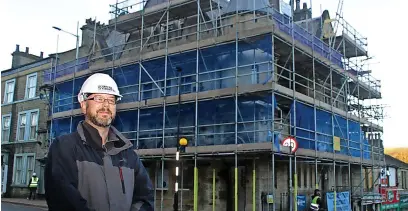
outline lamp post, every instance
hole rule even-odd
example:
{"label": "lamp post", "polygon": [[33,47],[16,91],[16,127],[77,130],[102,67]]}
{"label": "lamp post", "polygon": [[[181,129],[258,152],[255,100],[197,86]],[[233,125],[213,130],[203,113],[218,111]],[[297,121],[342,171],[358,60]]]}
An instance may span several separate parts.
{"label": "lamp post", "polygon": [[64,30],[59,27],[54,26],[51,28],[53,28],[59,31],[64,32],[73,36],[76,37],[76,53],[75,60],[76,58],[75,73],[77,68],[77,63],[79,52],[79,34],[78,36],[79,30],[79,20],[77,23],[77,30],[76,35],[67,31]]}
{"label": "lamp post", "polygon": [[185,152],[185,148],[188,144],[188,140],[184,137],[180,137],[180,115],[181,95],[181,75],[182,69],[178,66],[176,69],[178,73],[178,105],[177,126],[177,145],[176,152],[176,162],[175,177],[176,175],[175,190],[174,196],[173,209],[174,211],[178,211],[178,203],[179,195],[178,195],[180,179],[179,173],[180,159],[180,152]]}
{"label": "lamp post", "polygon": [[[79,52],[79,20],[77,23],[77,30],[76,35],[67,31],[64,30],[59,27],[53,26],[52,28],[62,32],[64,32],[73,36],[76,37],[76,50],[75,61],[74,76],[72,90],[72,95],[74,95],[75,85],[75,75],[77,71]],[[72,132],[72,124],[73,118],[71,115],[70,122],[70,132]],[[74,98],[72,96],[72,100],[71,102],[72,108],[74,103]]]}

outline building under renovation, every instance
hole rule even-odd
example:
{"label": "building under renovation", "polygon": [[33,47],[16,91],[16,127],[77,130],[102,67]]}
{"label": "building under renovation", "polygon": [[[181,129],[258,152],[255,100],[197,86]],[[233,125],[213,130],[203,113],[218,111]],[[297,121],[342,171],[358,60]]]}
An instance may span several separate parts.
{"label": "building under renovation", "polygon": [[[127,1],[111,5],[113,18],[105,25],[90,19],[82,29],[82,42],[88,43],[87,51],[81,50],[79,59],[64,63],[54,59],[53,68],[44,72],[45,85],[41,89],[51,93],[49,100],[52,105],[49,124],[52,138],[76,130],[77,123],[85,118],[80,113],[77,95],[82,84],[91,73],[100,72],[110,74],[116,80],[123,98],[117,106],[118,111],[114,125],[131,140],[149,172],[156,191],[155,210],[173,210],[175,190],[176,166],[181,168],[177,193],[179,210],[236,210],[301,210],[309,205],[315,187],[321,189],[328,209],[350,207],[354,210],[371,210],[376,207],[374,199],[368,203],[363,200],[366,196],[378,197],[380,181],[380,169],[385,165],[382,140],[382,106],[376,102],[381,99],[380,82],[372,77],[368,68],[367,40],[343,19],[341,0],[337,13],[330,16],[328,11],[312,16],[310,5],[273,0],[151,0],[147,1]],[[187,138],[189,144],[176,161],[177,137]]]}

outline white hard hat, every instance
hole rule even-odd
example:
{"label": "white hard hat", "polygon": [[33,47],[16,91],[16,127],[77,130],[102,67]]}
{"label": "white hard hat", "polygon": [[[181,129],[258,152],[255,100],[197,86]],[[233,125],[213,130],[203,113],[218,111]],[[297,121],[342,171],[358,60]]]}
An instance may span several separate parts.
{"label": "white hard hat", "polygon": [[85,94],[92,94],[96,93],[103,94],[111,94],[117,96],[118,100],[120,100],[122,96],[123,95],[120,95],[118,87],[116,83],[109,75],[101,73],[95,73],[86,79],[82,86],[80,91],[78,95],[78,101],[81,102],[85,100]]}
{"label": "white hard hat", "polygon": [[34,171],[33,176],[36,176],[36,173]]}

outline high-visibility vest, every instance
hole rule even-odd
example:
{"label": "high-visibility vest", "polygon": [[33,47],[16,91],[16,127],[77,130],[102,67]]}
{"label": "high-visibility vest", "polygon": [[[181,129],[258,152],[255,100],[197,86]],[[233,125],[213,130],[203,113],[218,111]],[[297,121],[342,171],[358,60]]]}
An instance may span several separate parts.
{"label": "high-visibility vest", "polygon": [[31,182],[29,186],[31,188],[36,188],[38,185],[38,177],[32,177],[31,180]]}
{"label": "high-visibility vest", "polygon": [[319,210],[319,203],[318,205],[317,200],[321,197],[319,196],[315,196],[312,200],[310,208],[312,209],[310,210],[317,210],[315,211]]}

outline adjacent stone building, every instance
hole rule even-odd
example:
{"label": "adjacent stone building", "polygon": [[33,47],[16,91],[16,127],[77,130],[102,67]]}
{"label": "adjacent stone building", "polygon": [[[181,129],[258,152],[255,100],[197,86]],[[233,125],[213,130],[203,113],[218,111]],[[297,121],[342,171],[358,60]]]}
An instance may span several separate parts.
{"label": "adjacent stone building", "polygon": [[[12,68],[1,72],[1,98],[2,102],[1,107],[1,119],[2,133],[1,137],[2,179],[2,193],[6,196],[20,197],[25,197],[28,192],[27,186],[30,178],[35,171],[41,179],[43,176],[43,166],[40,161],[44,157],[47,150],[47,133],[46,127],[48,114],[48,108],[47,101],[42,99],[47,96],[40,93],[40,87],[42,83],[42,72],[51,66],[51,58],[43,58],[43,52],[38,56],[30,54],[28,46],[25,51],[20,51],[18,44],[13,54]],[[42,182],[40,182],[39,192],[42,190]]]}

